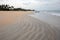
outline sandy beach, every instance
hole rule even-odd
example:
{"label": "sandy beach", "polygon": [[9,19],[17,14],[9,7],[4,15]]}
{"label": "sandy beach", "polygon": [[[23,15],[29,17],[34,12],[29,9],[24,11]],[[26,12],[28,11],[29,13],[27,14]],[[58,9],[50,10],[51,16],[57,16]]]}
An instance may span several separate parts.
{"label": "sandy beach", "polygon": [[[23,12],[25,11],[0,11],[0,40],[57,40],[57,39],[56,35],[57,37],[56,33],[56,29],[58,29],[53,25],[51,25],[40,20],[30,16],[27,16],[32,13],[34,12],[29,11]],[[59,40],[59,39],[58,38],[58,40]]]}

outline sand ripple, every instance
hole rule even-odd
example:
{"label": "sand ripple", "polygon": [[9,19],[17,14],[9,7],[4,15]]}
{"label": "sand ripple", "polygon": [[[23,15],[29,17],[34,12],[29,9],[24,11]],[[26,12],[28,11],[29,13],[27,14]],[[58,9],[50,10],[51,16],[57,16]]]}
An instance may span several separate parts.
{"label": "sand ripple", "polygon": [[0,36],[0,40],[56,40],[55,37],[56,37],[54,27],[53,26],[43,22],[34,18],[27,16],[22,16],[22,18],[20,18],[18,17],[16,21],[16,24],[10,25],[10,27],[6,26],[5,28],[0,29],[1,30],[0,33],[1,31]]}

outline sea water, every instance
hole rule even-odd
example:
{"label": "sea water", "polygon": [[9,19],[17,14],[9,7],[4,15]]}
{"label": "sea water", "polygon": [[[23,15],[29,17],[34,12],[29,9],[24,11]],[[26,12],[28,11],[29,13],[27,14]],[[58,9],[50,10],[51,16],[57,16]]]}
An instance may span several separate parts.
{"label": "sea water", "polygon": [[41,12],[53,15],[58,16],[60,16],[60,10],[45,10],[43,11],[39,11]]}

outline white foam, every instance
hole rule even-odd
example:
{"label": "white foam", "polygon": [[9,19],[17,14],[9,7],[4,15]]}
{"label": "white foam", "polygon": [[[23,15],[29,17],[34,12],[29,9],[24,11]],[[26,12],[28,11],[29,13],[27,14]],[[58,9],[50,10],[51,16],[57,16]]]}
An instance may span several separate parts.
{"label": "white foam", "polygon": [[51,13],[51,14],[56,16],[60,16],[60,14],[56,13]]}

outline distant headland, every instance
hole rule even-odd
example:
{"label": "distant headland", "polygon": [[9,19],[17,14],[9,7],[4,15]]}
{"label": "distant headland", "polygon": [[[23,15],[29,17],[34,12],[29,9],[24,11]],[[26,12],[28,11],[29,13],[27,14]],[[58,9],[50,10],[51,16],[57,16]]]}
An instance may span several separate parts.
{"label": "distant headland", "polygon": [[1,5],[0,6],[0,11],[36,11],[34,10],[28,9],[18,8],[14,8],[14,6],[12,6],[5,4],[7,5],[3,4]]}

